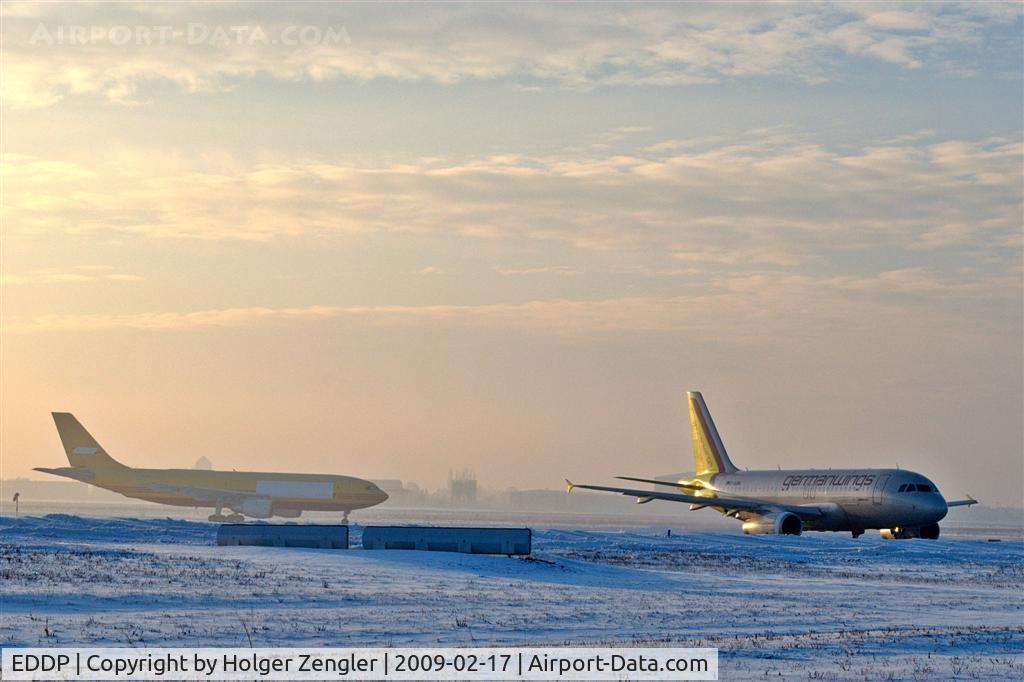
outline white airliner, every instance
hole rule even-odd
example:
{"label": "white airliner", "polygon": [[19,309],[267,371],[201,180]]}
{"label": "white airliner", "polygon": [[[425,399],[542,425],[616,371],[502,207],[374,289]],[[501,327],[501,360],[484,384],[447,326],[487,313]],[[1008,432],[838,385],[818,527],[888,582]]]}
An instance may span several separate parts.
{"label": "white airliner", "polygon": [[695,474],[675,481],[627,477],[619,479],[675,488],[680,492],[670,492],[567,483],[568,491],[578,488],[635,496],[640,504],[656,500],[689,503],[691,511],[707,507],[743,521],[742,529],[745,534],[780,534],[799,535],[804,531],[849,531],[856,539],[868,529],[878,529],[885,539],[938,538],[940,531],[938,522],[946,516],[948,508],[976,504],[973,498],[947,502],[930,480],[915,472],[898,469],[739,470],[730,460],[701,394],[690,391],[688,399],[695,468]]}

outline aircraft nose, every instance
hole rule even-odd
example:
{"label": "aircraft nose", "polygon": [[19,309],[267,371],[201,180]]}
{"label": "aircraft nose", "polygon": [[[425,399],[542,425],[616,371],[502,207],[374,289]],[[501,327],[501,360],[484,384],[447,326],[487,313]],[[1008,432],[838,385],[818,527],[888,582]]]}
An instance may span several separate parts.
{"label": "aircraft nose", "polygon": [[948,507],[944,498],[940,495],[936,494],[930,502],[928,506],[928,510],[935,518],[935,522],[936,522],[944,518],[948,512]]}
{"label": "aircraft nose", "polygon": [[378,488],[376,492],[376,504],[379,504],[389,499],[389,495],[382,490]]}

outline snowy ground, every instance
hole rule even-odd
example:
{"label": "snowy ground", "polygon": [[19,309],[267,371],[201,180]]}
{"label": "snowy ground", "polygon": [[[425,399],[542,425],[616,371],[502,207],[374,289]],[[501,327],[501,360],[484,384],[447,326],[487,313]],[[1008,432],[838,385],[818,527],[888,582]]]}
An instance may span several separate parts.
{"label": "snowy ground", "polygon": [[[666,538],[664,529],[551,529],[534,531],[534,554],[530,559],[405,551],[323,550],[214,547],[215,525],[207,522],[51,515],[0,520],[0,645],[272,646],[578,644],[719,646],[722,679],[776,676],[824,679],[1024,678],[1024,542],[1006,537],[1000,543],[962,537],[935,541],[891,541],[834,534],[745,537],[734,531],[678,531]],[[361,532],[353,527],[352,544],[358,548]]]}

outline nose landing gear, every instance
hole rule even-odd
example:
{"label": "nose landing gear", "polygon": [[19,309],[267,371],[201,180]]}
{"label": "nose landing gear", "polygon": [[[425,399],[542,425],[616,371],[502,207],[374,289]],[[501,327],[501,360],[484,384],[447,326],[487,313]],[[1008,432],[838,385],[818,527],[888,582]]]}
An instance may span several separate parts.
{"label": "nose landing gear", "polygon": [[933,523],[920,527],[914,527],[908,528],[902,527],[898,527],[890,529],[880,529],[880,534],[883,539],[909,539],[916,538],[929,539],[933,540],[938,538],[940,534],[940,529],[938,523]]}
{"label": "nose landing gear", "polygon": [[857,539],[858,538],[865,533],[864,529],[857,529],[851,531],[853,539]]}

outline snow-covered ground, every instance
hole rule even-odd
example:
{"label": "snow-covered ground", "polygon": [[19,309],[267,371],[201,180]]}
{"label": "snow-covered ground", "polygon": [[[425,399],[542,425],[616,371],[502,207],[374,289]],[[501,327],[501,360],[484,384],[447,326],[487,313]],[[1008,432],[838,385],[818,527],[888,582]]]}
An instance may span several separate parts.
{"label": "snow-covered ground", "polygon": [[664,528],[536,530],[532,558],[359,549],[361,530],[353,526],[351,551],[214,547],[216,524],[186,520],[105,518],[56,514],[0,519],[0,645],[313,646],[588,644],[718,646],[722,679],[776,676],[827,679],[1024,678],[1024,541],[1007,537],[998,542],[961,537],[931,541],[883,541],[876,536],[809,534],[799,537],[743,536],[737,531],[677,531],[667,538]]}

